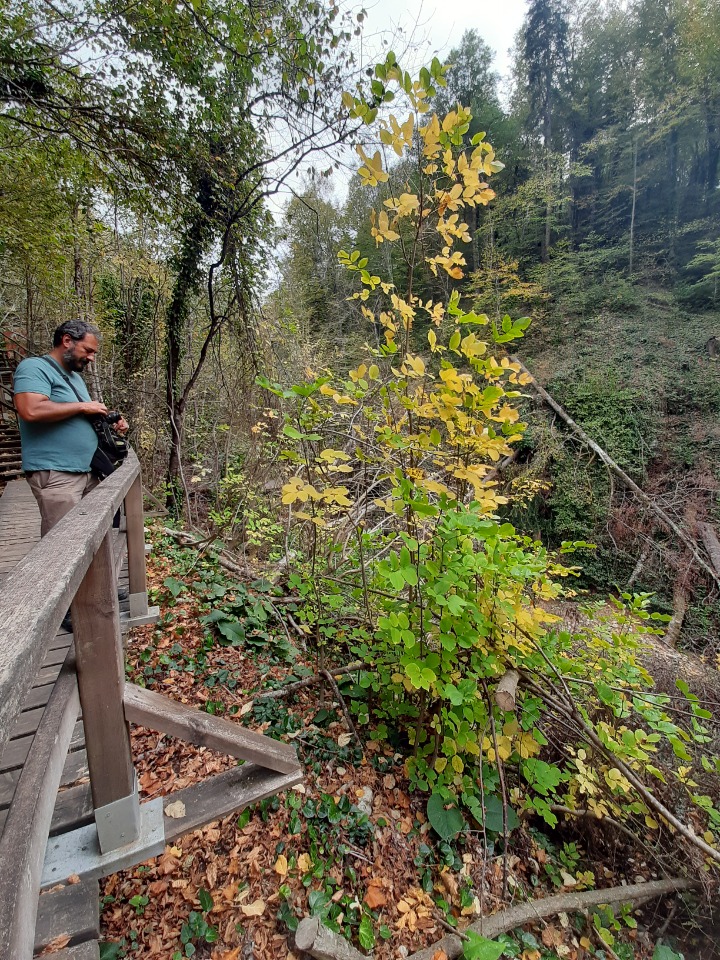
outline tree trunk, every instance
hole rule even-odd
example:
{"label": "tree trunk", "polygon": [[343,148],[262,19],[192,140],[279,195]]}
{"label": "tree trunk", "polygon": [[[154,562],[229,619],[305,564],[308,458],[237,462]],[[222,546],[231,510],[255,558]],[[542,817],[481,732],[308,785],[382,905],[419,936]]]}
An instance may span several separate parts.
{"label": "tree trunk", "polygon": [[629,245],[629,273],[632,277],[634,262],[634,243],[637,191],[637,170],[638,148],[638,142],[636,137],[633,146],[633,177],[632,200]]}
{"label": "tree trunk", "polygon": [[674,609],[673,616],[668,625],[665,637],[665,640],[668,645],[675,648],[680,638],[682,627],[687,610],[688,602],[688,594],[684,584],[685,575],[684,574],[676,584],[673,593],[673,605]]}

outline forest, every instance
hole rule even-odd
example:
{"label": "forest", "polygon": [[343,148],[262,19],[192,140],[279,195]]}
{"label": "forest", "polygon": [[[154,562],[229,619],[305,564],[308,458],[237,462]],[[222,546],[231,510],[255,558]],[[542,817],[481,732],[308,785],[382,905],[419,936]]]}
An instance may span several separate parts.
{"label": "forest", "polygon": [[[455,49],[412,72],[390,39],[371,63],[361,42],[371,14],[332,2],[223,0],[7,0],[0,23],[0,305],[5,339],[44,353],[56,325],[76,315],[97,324],[104,336],[90,391],[126,416],[143,471],[154,551],[149,567],[162,622],[136,630],[126,653],[129,677],[298,745],[307,785],[187,838],[147,865],[104,881],[105,957],[298,957],[297,925],[318,917],[340,959],[371,951],[376,958],[716,958],[712,909],[720,861],[720,680],[720,4],[715,0],[528,0],[508,86],[500,83],[479,15]],[[177,745],[160,757],[158,737],[139,728],[132,735],[146,765],[140,787],[149,797],[222,762]]]}

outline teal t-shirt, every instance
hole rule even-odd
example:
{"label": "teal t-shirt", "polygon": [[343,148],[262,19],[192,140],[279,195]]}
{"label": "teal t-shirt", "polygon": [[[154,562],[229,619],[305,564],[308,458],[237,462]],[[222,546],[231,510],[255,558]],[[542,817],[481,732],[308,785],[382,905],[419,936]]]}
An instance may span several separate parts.
{"label": "teal t-shirt", "polygon": [[[49,470],[76,473],[84,473],[90,471],[90,463],[97,447],[97,436],[87,416],[77,415],[64,420],[49,422],[27,422],[18,416],[21,437],[22,463],[24,471]],[[58,367],[44,359],[35,357],[23,360],[17,367],[14,377],[14,393],[40,393],[56,403],[78,402],[78,398],[61,374]],[[77,372],[66,373],[83,400],[90,401],[90,397],[83,379]]]}

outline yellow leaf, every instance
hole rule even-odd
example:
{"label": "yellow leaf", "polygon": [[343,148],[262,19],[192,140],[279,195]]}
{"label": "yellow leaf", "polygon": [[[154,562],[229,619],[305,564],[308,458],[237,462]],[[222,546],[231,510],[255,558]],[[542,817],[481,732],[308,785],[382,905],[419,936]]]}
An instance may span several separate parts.
{"label": "yellow leaf", "polygon": [[280,854],[277,859],[274,866],[275,872],[281,877],[286,877],[288,870],[288,862],[286,856]]}
{"label": "yellow leaf", "polygon": [[246,905],[241,905],[240,909],[244,915],[252,917],[257,916],[261,916],[265,913],[266,905],[262,899],[256,899],[253,903]]}
{"label": "yellow leaf", "polygon": [[303,873],[307,873],[312,867],[312,861],[309,855],[303,852],[298,858],[297,865],[299,870]]}

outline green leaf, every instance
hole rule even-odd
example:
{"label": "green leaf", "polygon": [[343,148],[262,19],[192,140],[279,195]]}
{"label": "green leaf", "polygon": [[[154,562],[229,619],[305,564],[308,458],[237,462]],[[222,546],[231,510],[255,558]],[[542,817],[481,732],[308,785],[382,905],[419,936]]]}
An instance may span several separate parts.
{"label": "green leaf", "polygon": [[668,946],[663,944],[657,944],[653,954],[652,960],[683,960],[684,954],[678,953]]}
{"label": "green leaf", "polygon": [[198,892],[198,897],[203,911],[207,913],[214,907],[213,899],[210,893],[205,888],[200,888]]}
{"label": "green leaf", "polygon": [[505,950],[505,944],[493,940],[489,940],[470,930],[467,933],[468,940],[465,944],[463,956],[467,960],[497,960]]}
{"label": "green leaf", "polygon": [[99,945],[99,950],[100,960],[119,960],[123,955],[123,949],[121,943],[117,942],[101,942]]}
{"label": "green leaf", "polygon": [[182,582],[172,577],[167,577],[163,582],[163,586],[168,589],[174,598],[176,598],[186,589],[186,585]]}
{"label": "green leaf", "polygon": [[300,431],[288,424],[285,424],[283,428],[283,434],[291,439],[297,440],[301,439],[303,435]]}
{"label": "green leaf", "polygon": [[368,951],[374,947],[375,943],[375,937],[371,921],[367,915],[363,915],[359,925],[358,934],[359,943],[363,950]]}
{"label": "green leaf", "polygon": [[446,810],[444,797],[434,792],[428,800],[427,809],[428,820],[435,831],[441,839],[446,841],[458,836],[466,824],[464,817],[457,807],[453,806]]}

